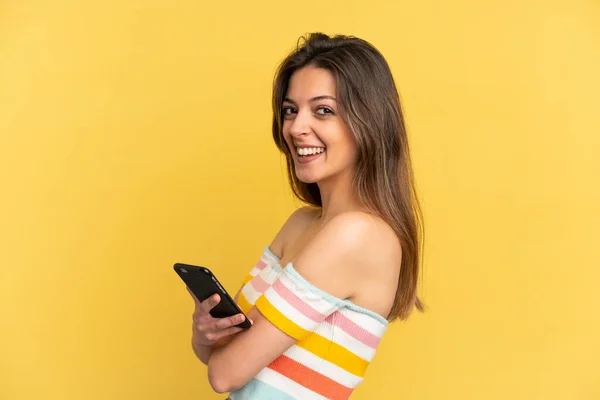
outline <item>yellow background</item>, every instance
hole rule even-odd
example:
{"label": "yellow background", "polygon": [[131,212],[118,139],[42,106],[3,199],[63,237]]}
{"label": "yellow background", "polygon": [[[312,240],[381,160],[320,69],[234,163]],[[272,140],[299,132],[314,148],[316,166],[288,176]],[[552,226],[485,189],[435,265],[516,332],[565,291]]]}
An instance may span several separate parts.
{"label": "yellow background", "polygon": [[600,4],[596,1],[319,1],[291,2],[106,1],[102,2],[6,0],[0,3],[0,187],[1,193],[0,346],[0,400],[48,399],[218,399],[207,384],[205,368],[194,358],[189,344],[192,301],[171,268],[174,262],[199,263],[213,268],[229,290],[234,291],[297,203],[290,196],[281,159],[270,139],[270,89],[275,67],[301,34],[316,30],[354,34],[370,41],[384,53],[394,72],[403,99],[426,222],[424,298],[429,312],[392,326],[354,399],[600,399],[600,259],[599,254],[600,152]]}

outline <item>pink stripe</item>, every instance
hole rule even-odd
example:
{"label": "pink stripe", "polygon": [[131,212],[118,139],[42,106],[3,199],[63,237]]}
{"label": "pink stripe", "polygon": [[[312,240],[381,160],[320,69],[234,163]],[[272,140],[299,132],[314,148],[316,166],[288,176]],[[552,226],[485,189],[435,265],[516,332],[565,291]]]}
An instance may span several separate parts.
{"label": "pink stripe", "polygon": [[374,349],[376,348],[381,338],[377,336],[366,330],[341,313],[337,312],[330,315],[325,321],[340,328],[345,332],[354,338],[366,345]]}
{"label": "pink stripe", "polygon": [[264,261],[260,260],[255,267],[258,268],[259,271],[262,271],[265,267],[266,269],[267,264]]}
{"label": "pink stripe", "polygon": [[272,286],[275,291],[288,303],[308,318],[316,322],[321,322],[327,317],[316,310],[300,298],[287,287],[281,280],[277,280]]}
{"label": "pink stripe", "polygon": [[269,286],[269,285],[260,275],[256,275],[250,282],[251,284],[254,288],[256,290],[260,293],[264,293],[264,292]]}

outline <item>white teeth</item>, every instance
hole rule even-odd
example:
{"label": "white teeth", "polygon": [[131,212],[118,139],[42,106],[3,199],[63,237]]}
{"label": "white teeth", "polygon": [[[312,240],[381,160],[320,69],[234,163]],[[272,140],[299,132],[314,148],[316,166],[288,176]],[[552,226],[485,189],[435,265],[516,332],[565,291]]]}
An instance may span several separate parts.
{"label": "white teeth", "polygon": [[324,148],[320,148],[315,147],[311,148],[297,148],[297,153],[302,156],[309,155],[318,154],[324,152],[325,150]]}

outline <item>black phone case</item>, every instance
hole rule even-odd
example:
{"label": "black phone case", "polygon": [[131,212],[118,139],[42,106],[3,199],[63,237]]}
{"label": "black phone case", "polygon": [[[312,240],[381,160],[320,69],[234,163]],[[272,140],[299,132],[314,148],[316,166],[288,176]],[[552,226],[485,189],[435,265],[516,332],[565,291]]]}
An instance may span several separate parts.
{"label": "black phone case", "polygon": [[[214,275],[208,268],[179,263],[174,264],[174,270],[194,294],[201,302],[205,300],[216,293],[220,294],[221,300],[209,313],[215,318],[223,318],[232,316],[242,312],[232,298],[221,285]],[[243,328],[249,328],[251,324],[246,316],[245,321],[235,326]]]}

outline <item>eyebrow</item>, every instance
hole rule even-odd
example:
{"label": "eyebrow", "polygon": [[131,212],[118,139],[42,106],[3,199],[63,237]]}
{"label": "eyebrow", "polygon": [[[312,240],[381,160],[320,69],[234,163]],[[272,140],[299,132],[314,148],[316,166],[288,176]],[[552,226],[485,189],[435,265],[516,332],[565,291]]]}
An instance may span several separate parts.
{"label": "eyebrow", "polygon": [[[337,102],[336,98],[332,96],[326,95],[320,95],[322,96],[317,96],[310,99],[309,101],[312,102],[327,99],[332,100]],[[287,97],[285,99],[284,97],[284,102],[288,102],[294,104],[296,104],[293,100]]]}

